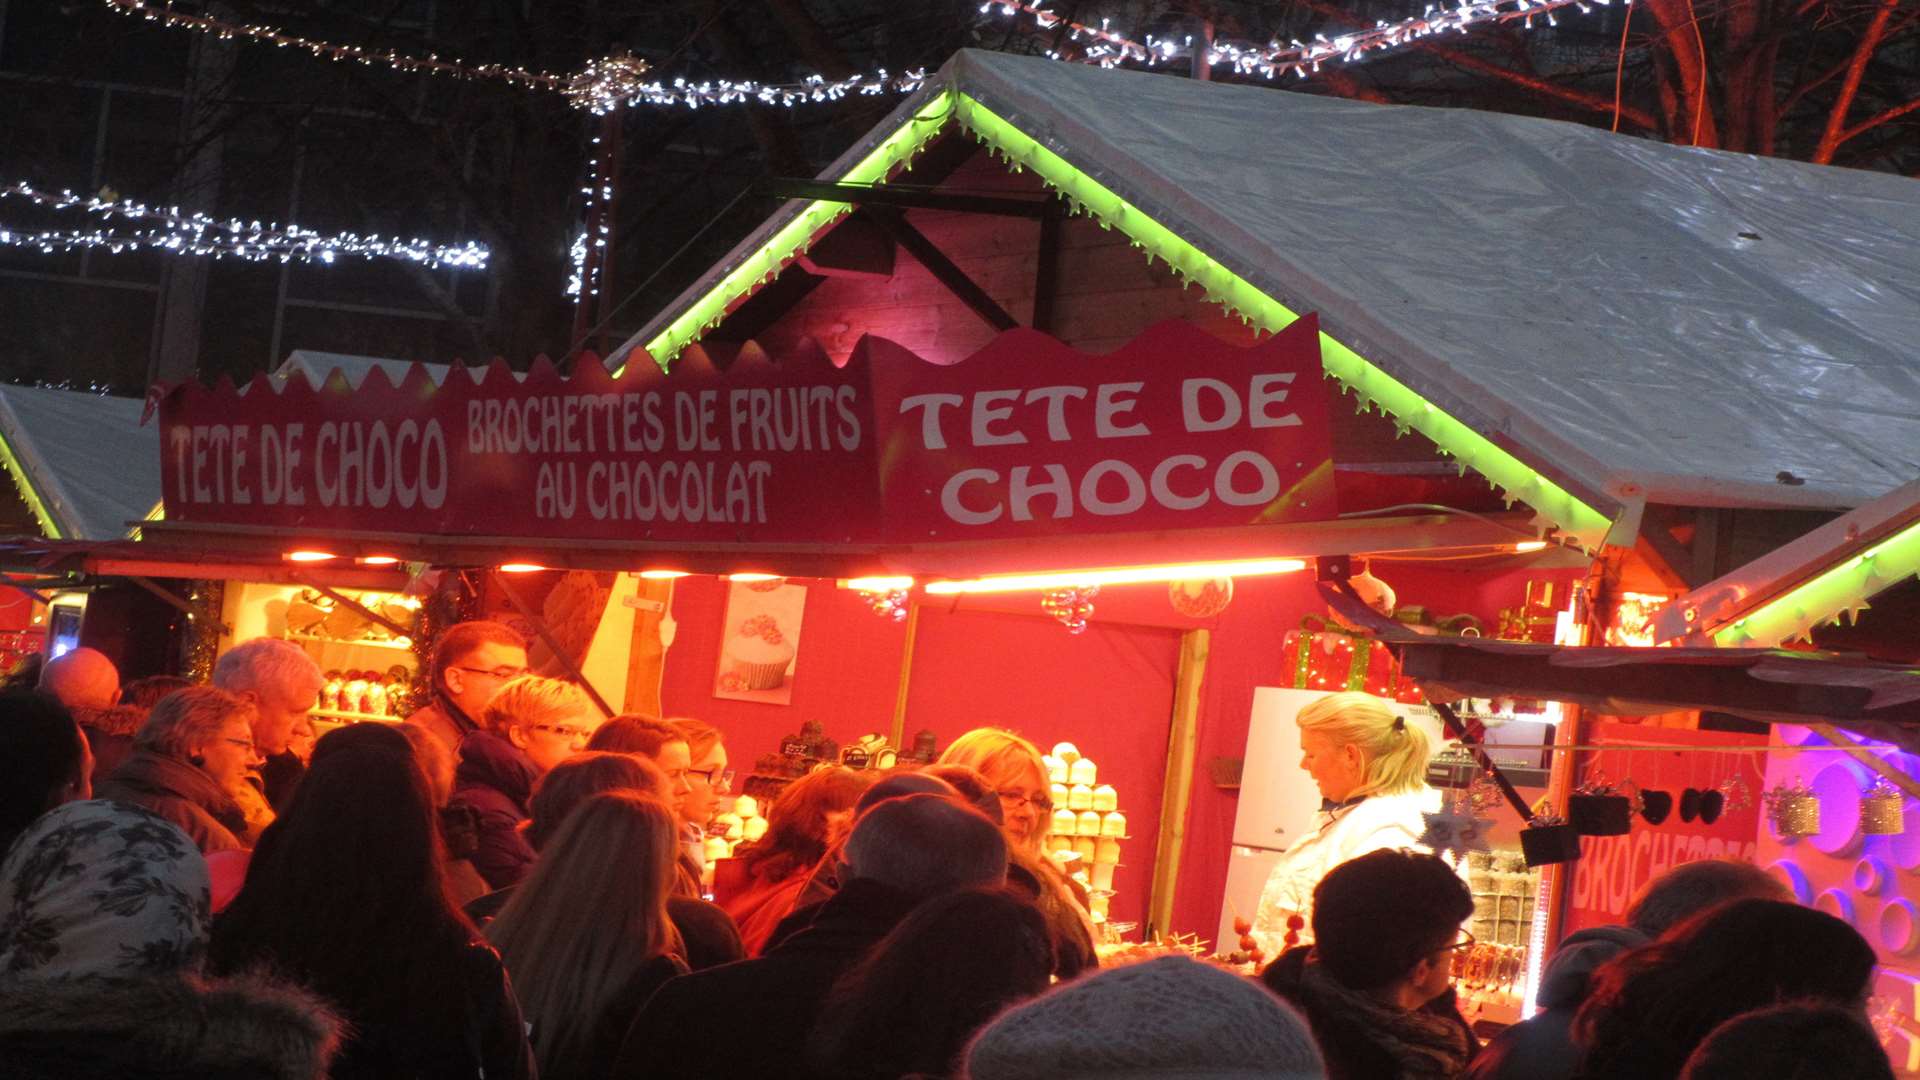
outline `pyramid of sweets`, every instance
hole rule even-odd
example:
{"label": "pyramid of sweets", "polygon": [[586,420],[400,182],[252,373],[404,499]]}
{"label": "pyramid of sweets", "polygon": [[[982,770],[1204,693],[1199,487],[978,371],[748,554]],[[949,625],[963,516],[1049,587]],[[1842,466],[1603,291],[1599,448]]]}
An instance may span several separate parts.
{"label": "pyramid of sweets", "polygon": [[753,796],[744,794],[732,800],[731,806],[716,814],[708,826],[704,847],[705,861],[710,864],[721,859],[731,858],[739,844],[760,840],[765,834],[769,824],[761,814],[759,801]]}
{"label": "pyramid of sweets", "polygon": [[1118,793],[1112,785],[1099,783],[1098,766],[1071,743],[1059,742],[1042,760],[1047,771],[1054,811],[1045,849],[1061,868],[1089,891],[1090,912],[1096,924],[1106,922],[1113,887],[1113,875],[1120,861],[1120,845],[1127,837],[1127,818],[1118,808]]}

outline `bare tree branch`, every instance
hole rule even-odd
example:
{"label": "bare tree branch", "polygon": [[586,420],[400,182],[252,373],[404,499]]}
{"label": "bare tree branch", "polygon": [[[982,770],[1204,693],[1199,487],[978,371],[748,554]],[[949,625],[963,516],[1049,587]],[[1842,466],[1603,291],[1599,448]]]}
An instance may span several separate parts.
{"label": "bare tree branch", "polygon": [[1839,95],[1828,113],[1824,132],[1810,160],[1822,164],[1831,163],[1835,152],[1846,137],[1845,122],[1869,63],[1885,35],[1888,25],[1901,0],[1881,0],[1880,6],[1855,47]]}

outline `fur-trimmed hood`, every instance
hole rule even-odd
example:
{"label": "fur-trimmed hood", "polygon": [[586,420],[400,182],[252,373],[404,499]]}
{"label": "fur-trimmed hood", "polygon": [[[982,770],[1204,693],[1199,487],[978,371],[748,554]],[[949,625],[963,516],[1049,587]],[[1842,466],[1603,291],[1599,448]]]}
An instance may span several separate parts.
{"label": "fur-trimmed hood", "polygon": [[216,980],[185,976],[132,981],[0,980],[0,1074],[15,1080],[185,1080],[190,1077],[229,1080],[322,1080],[341,1040],[344,1025],[321,999],[291,984],[255,975]]}
{"label": "fur-trimmed hood", "polygon": [[120,704],[104,708],[88,706],[75,707],[71,711],[75,719],[81,726],[105,735],[131,737],[136,735],[147,719],[149,710],[134,705]]}

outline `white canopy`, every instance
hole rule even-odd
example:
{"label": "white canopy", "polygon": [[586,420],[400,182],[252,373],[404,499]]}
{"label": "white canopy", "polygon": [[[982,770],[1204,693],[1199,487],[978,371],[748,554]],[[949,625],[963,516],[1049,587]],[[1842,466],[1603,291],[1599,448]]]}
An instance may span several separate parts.
{"label": "white canopy", "polygon": [[129,523],[146,519],[161,501],[160,452],[157,424],[140,425],[143,400],[64,390],[0,384],[0,434],[20,472],[14,479],[30,503],[37,500],[57,539],[120,540],[131,532]]}
{"label": "white canopy", "polygon": [[[958,53],[928,86],[821,175],[837,179],[930,101],[952,88],[973,99],[1293,311],[1318,311],[1329,334],[1470,427],[1615,503],[1839,507],[1858,505],[1920,474],[1920,182],[1896,176],[1668,145],[1572,124],[1473,111],[1387,106],[971,50]],[[643,347],[801,210],[787,206],[615,354]]]}

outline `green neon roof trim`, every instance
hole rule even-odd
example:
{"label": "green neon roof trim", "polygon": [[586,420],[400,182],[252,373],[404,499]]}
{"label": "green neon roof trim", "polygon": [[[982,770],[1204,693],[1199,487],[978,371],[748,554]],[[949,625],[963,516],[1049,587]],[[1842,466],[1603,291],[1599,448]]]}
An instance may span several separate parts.
{"label": "green neon roof trim", "polygon": [[[1298,315],[969,96],[949,88],[942,91],[837,180],[852,183],[880,182],[954,118],[1020,169],[1029,168],[1079,208],[1122,232],[1152,256],[1158,256],[1225,308],[1273,332],[1293,322]],[[1324,369],[1359,395],[1362,405],[1377,404],[1403,427],[1419,431],[1443,450],[1496,485],[1509,500],[1524,502],[1589,550],[1597,549],[1610,525],[1608,518],[1324,332],[1321,336]],[[850,207],[849,203],[820,200],[811,203],[645,344],[646,351],[662,368],[724,317],[732,303],[776,275],[794,255]]]}
{"label": "green neon roof trim", "polygon": [[[663,369],[688,345],[721,320],[732,303],[775,276],[795,254],[803,250],[821,230],[852,208],[850,203],[818,200],[809,202],[801,212],[752,253],[645,345],[646,351]],[[832,179],[845,183],[872,183],[884,180],[894,168],[909,159],[951,120],[954,91],[947,89],[930,98],[922,108],[845,173]]]}
{"label": "green neon roof trim", "polygon": [[64,539],[64,533],[34,486],[29,473],[22,465],[10,442],[0,433],[0,460],[13,477],[16,488],[37,520],[48,539]]}
{"label": "green neon roof trim", "polygon": [[[961,123],[1018,167],[1031,169],[1076,206],[1129,236],[1138,245],[1205,289],[1210,298],[1273,332],[1291,323],[1299,316],[969,96],[959,94],[956,107]],[[1421,432],[1443,450],[1502,489],[1506,496],[1531,506],[1588,549],[1597,549],[1610,525],[1608,518],[1324,332],[1321,336],[1324,369],[1358,394],[1363,404],[1376,403],[1403,425]]]}
{"label": "green neon roof trim", "polygon": [[1865,599],[1920,571],[1920,523],[1916,523],[1794,588],[1711,633],[1717,646],[1770,646],[1799,637],[1818,624],[1835,618],[1839,613],[1865,607]]}

